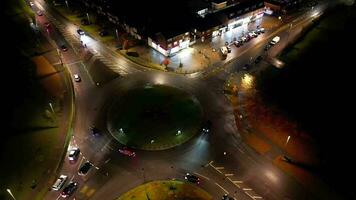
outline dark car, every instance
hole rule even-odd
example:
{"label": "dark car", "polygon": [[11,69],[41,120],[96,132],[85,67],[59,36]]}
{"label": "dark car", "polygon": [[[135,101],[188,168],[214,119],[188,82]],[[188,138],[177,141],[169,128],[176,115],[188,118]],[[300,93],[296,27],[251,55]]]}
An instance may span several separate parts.
{"label": "dark car", "polygon": [[226,47],[228,51],[228,53],[231,53],[231,47],[230,46],[226,46]]}
{"label": "dark car", "polygon": [[265,46],[264,51],[268,51],[271,47],[271,45],[269,44]]}
{"label": "dark car", "polygon": [[76,182],[70,182],[63,190],[61,194],[62,197],[65,198],[69,197],[70,196],[75,192],[78,187],[78,183]]}
{"label": "dark car", "polygon": [[185,180],[186,180],[193,183],[199,184],[200,182],[200,178],[189,173],[187,173],[185,177],[184,176]]}
{"label": "dark car", "polygon": [[92,125],[89,129],[92,135],[95,136],[100,136],[101,134],[99,129],[93,126]]}
{"label": "dark car", "polygon": [[79,29],[78,28],[77,33],[80,35],[84,35],[85,33],[83,30]]}
{"label": "dark car", "polygon": [[229,194],[225,194],[222,196],[222,200],[233,200],[235,199],[229,196],[227,195]]}
{"label": "dark car", "polygon": [[61,50],[65,52],[66,51],[68,50],[66,46],[64,44],[60,46]]}
{"label": "dark car", "polygon": [[78,172],[78,175],[85,176],[88,172],[92,166],[92,164],[88,161],[84,163],[80,168]]}
{"label": "dark car", "polygon": [[88,25],[91,23],[87,20],[89,19],[83,18],[85,19],[81,19],[81,24],[84,25]]}
{"label": "dark car", "polygon": [[212,122],[209,120],[208,120],[203,124],[202,133],[209,133],[212,125]]}
{"label": "dark car", "polygon": [[243,70],[247,70],[252,66],[250,64],[246,64],[243,66]]}
{"label": "dark car", "polygon": [[263,58],[262,56],[258,56],[255,60],[255,62],[254,60],[255,64],[259,63]]}
{"label": "dark car", "polygon": [[99,35],[103,37],[103,36],[107,36],[108,35],[108,31],[104,29],[103,29],[99,31]]}

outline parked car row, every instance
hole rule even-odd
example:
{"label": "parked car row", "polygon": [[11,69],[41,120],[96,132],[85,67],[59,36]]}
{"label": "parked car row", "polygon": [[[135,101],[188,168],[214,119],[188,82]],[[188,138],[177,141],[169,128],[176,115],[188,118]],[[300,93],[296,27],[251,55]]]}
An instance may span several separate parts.
{"label": "parked car row", "polygon": [[[78,187],[78,183],[74,181],[72,181],[62,190],[61,195],[64,198],[66,198],[70,196],[75,192]],[[65,175],[61,175],[56,181],[52,187],[53,190],[58,191],[64,186],[68,178],[69,177]]]}
{"label": "parked car row", "polygon": [[241,46],[245,43],[249,41],[254,38],[259,37],[257,36],[263,33],[265,33],[265,29],[262,27],[260,28],[256,28],[258,29],[248,32],[250,33],[245,34],[239,38],[240,39],[234,41],[233,43],[236,47],[240,47]]}

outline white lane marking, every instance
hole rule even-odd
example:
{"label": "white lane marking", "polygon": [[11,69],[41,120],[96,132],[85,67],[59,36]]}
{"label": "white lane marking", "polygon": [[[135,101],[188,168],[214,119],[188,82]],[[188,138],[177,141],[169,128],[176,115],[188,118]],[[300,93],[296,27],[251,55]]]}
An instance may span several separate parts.
{"label": "white lane marking", "polygon": [[219,184],[215,182],[215,184],[219,187],[227,194],[229,194],[229,192],[220,185]]}
{"label": "white lane marking", "polygon": [[235,175],[231,173],[229,174],[225,174],[225,176],[231,176]]}
{"label": "white lane marking", "polygon": [[243,181],[231,181],[234,183],[243,183]]}
{"label": "white lane marking", "polygon": [[108,159],[103,163],[106,164],[112,159],[110,158]]}
{"label": "white lane marking", "polygon": [[67,65],[71,65],[75,64],[82,63],[82,61],[75,61],[77,62],[67,63]]}
{"label": "white lane marking", "polygon": [[254,199],[262,199],[262,197],[260,196],[253,196]]}
{"label": "white lane marking", "polygon": [[253,189],[249,188],[243,188],[244,191],[251,191]]}
{"label": "white lane marking", "polygon": [[75,175],[73,175],[70,180],[70,182],[74,179]]}
{"label": "white lane marking", "polygon": [[195,174],[208,180],[209,180],[211,179],[207,177],[198,173],[194,172],[194,174]]}
{"label": "white lane marking", "polygon": [[55,199],[57,200],[62,196],[60,195]]}
{"label": "white lane marking", "polygon": [[246,194],[251,198],[254,199],[254,196],[250,195],[246,190],[245,193]]}
{"label": "white lane marking", "polygon": [[83,161],[84,161],[85,158],[84,155],[83,155],[79,164],[77,170],[78,171],[80,167],[81,166]]}
{"label": "white lane marking", "polygon": [[215,169],[219,170],[224,169],[224,167],[215,167]]}
{"label": "white lane marking", "polygon": [[93,85],[95,84],[87,69],[85,65],[84,65],[82,61],[81,64],[85,70],[89,78]]}

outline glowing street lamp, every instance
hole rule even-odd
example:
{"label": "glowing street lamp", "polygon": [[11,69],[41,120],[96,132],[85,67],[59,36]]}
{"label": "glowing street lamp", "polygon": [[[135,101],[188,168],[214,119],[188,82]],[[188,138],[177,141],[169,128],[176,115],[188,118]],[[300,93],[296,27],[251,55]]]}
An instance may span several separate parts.
{"label": "glowing street lamp", "polygon": [[6,189],[6,190],[14,200],[16,200],[16,199],[12,193],[10,189]]}
{"label": "glowing street lamp", "polygon": [[288,136],[286,141],[285,146],[287,145],[289,141],[291,136]]}

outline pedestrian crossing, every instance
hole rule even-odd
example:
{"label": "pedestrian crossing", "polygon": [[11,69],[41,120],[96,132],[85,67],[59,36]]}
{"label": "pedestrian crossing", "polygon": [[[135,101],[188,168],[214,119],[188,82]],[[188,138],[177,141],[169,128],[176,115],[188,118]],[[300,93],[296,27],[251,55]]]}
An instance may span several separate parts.
{"label": "pedestrian crossing", "polygon": [[[46,15],[48,19],[58,30],[64,38],[71,46],[76,53],[77,53],[76,49],[81,48],[81,45],[79,37],[72,33],[67,29],[65,25],[60,22],[49,13]],[[91,52],[93,53],[92,62],[93,63],[97,60],[98,60],[111,70],[117,73],[121,76],[125,76],[131,73],[123,66],[114,62],[113,60],[107,57],[105,57],[96,50],[94,48]],[[90,49],[90,47],[87,48]]]}

